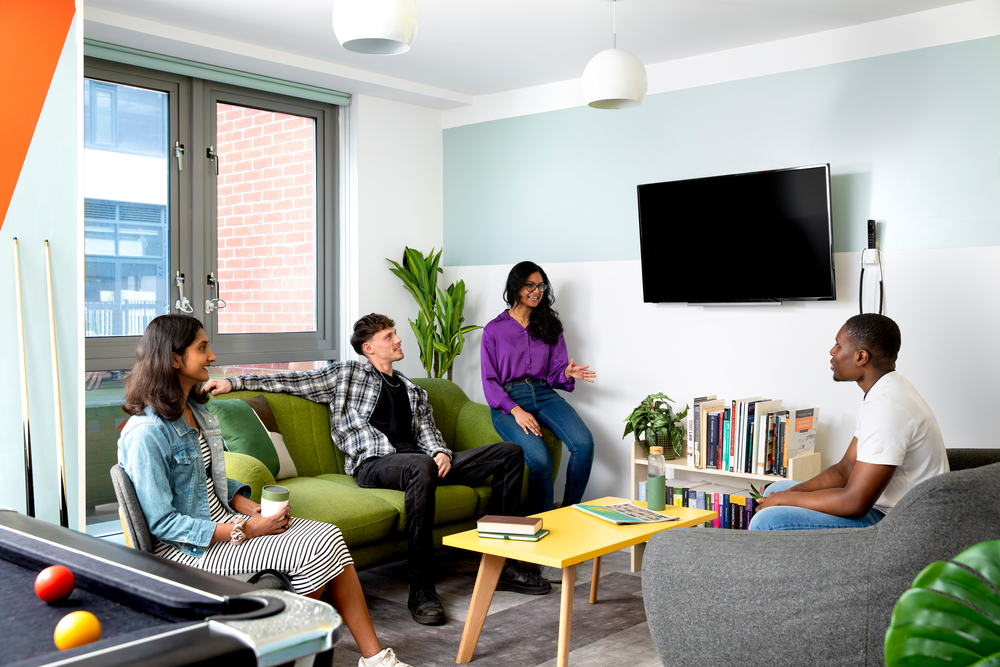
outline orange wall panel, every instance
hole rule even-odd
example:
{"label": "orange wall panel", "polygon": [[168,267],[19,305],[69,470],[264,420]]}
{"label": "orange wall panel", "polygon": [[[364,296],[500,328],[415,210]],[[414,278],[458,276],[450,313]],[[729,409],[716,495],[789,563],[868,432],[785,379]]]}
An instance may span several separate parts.
{"label": "orange wall panel", "polygon": [[0,0],[0,227],[4,220],[57,64],[75,13],[75,0]]}

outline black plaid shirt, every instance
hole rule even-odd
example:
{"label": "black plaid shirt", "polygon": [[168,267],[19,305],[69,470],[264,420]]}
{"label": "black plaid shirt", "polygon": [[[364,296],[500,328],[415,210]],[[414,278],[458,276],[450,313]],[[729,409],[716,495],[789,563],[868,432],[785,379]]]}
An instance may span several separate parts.
{"label": "black plaid shirt", "polygon": [[[366,459],[383,456],[396,452],[383,433],[367,423],[381,394],[382,382],[379,372],[368,363],[350,360],[332,363],[321,369],[306,371],[291,371],[266,375],[247,375],[231,378],[232,389],[292,394],[329,406],[331,436],[336,446],[345,453],[345,472],[351,476]],[[420,449],[432,457],[441,451],[451,458],[452,452],[446,446],[433,420],[432,411],[426,392],[397,371],[393,377],[405,383],[413,416],[412,427],[415,441]]]}

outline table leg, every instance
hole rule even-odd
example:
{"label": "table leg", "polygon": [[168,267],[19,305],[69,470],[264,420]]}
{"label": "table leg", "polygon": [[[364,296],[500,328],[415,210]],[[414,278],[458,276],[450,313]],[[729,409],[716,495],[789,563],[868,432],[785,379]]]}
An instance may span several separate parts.
{"label": "table leg", "polygon": [[489,608],[506,558],[483,553],[467,616],[456,661],[457,665],[470,662],[474,652]]}
{"label": "table leg", "polygon": [[599,583],[601,564],[601,555],[594,558],[592,578],[590,597],[590,604],[596,604],[597,600],[597,595]]}
{"label": "table leg", "polygon": [[569,662],[568,658],[572,617],[576,565],[563,568],[560,613],[560,618],[558,642],[557,667],[568,667]]}

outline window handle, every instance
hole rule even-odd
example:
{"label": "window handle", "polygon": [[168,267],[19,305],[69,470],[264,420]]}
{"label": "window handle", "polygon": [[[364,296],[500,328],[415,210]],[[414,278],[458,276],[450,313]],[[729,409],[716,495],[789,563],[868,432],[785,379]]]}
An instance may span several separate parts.
{"label": "window handle", "polygon": [[176,271],[175,281],[178,291],[178,299],[175,304],[175,308],[184,313],[192,314],[194,310],[189,301],[184,295],[184,287],[185,277],[183,273]]}
{"label": "window handle", "polygon": [[185,150],[184,145],[177,141],[176,140],[174,150],[174,154],[177,160],[177,164],[179,172],[183,170],[182,158]]}
{"label": "window handle", "polygon": [[218,176],[219,174],[219,157],[218,153],[214,150],[214,146],[208,146],[206,153],[207,158],[214,161],[215,167],[215,175]]}
{"label": "window handle", "polygon": [[214,272],[207,275],[207,284],[211,290],[213,286],[215,289],[216,298],[210,298],[205,301],[205,313],[210,314],[215,310],[225,308],[227,304],[224,300],[219,297],[219,282],[215,277]]}

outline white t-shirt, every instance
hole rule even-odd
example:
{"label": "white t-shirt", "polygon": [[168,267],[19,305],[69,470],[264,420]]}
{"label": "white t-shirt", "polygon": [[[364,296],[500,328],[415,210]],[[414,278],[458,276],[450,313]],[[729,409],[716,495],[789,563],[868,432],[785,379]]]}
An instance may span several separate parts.
{"label": "white t-shirt", "polygon": [[883,376],[871,387],[858,411],[855,434],[857,438],[857,460],[871,464],[894,465],[896,469],[889,484],[875,504],[876,509],[885,512],[892,508],[908,490],[925,480],[949,471],[947,456],[938,424],[930,408],[907,380],[894,371]]}

